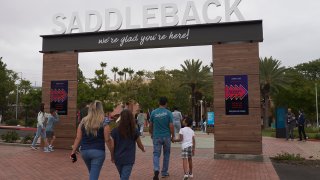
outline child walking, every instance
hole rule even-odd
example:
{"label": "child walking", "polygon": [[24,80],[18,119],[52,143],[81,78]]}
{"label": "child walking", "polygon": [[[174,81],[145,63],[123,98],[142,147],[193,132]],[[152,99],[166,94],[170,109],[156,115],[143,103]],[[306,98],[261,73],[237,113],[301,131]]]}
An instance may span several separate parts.
{"label": "child walking", "polygon": [[120,114],[120,122],[119,126],[113,129],[111,133],[113,140],[113,145],[114,149],[111,152],[111,160],[115,164],[120,176],[120,180],[129,180],[130,175],[135,161],[136,147],[136,143],[140,149],[145,153],[145,150],[140,138],[140,133],[136,127],[135,119],[131,111],[125,108]]}
{"label": "child walking", "polygon": [[186,118],[183,122],[183,123],[185,127],[180,129],[179,134],[179,139],[173,141],[178,142],[182,142],[181,147],[182,145],[182,150],[181,157],[182,155],[184,174],[185,172],[183,179],[185,180],[189,178],[193,178],[192,168],[192,156],[194,156],[195,150],[195,141],[194,132],[191,128],[193,124],[193,122],[191,118]]}

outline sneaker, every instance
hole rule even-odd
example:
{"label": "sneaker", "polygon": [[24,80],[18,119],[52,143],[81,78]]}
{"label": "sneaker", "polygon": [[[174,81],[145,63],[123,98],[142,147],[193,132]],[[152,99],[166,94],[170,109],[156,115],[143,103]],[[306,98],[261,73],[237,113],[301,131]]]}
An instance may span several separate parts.
{"label": "sneaker", "polygon": [[49,148],[44,148],[44,151],[42,151],[46,153],[50,152]]}
{"label": "sneaker", "polygon": [[193,174],[191,173],[189,173],[189,177],[192,178],[193,178]]}
{"label": "sneaker", "polygon": [[189,174],[185,174],[183,178],[183,180],[185,180],[189,179]]}
{"label": "sneaker", "polygon": [[38,148],[33,146],[31,146],[31,149],[34,150],[38,150]]}
{"label": "sneaker", "polygon": [[155,171],[154,174],[153,180],[159,180],[159,176],[158,178],[159,174],[159,171]]}
{"label": "sneaker", "polygon": [[51,152],[55,151],[53,150],[53,146],[50,147],[49,145],[48,150]]}
{"label": "sneaker", "polygon": [[164,178],[169,177],[169,173],[165,174],[161,174],[163,175],[160,177]]}

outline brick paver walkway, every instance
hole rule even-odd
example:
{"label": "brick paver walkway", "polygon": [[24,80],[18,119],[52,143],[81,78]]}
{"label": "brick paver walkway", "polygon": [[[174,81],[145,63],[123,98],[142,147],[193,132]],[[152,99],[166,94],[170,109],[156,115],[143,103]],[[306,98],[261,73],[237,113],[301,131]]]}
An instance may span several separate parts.
{"label": "brick paver walkway", "polygon": [[[86,180],[88,177],[88,172],[81,158],[74,165],[69,158],[70,150],[57,150],[51,153],[45,153],[41,151],[33,151],[28,147],[0,145],[0,180],[43,180]],[[276,180],[280,179],[270,161],[260,162],[233,160],[217,160],[213,159],[214,136],[212,134],[208,135],[201,133],[197,133],[197,144],[196,155],[193,159],[194,167],[194,180],[201,180]],[[320,142],[309,141],[305,142],[293,141],[286,141],[282,139],[263,137],[263,155],[267,157],[274,156],[279,153],[286,152],[300,154],[304,157],[312,159],[320,159]],[[147,152],[143,153],[137,149],[136,163],[134,166],[131,177],[132,180],[151,180],[153,175],[152,168],[152,145],[150,137],[147,137],[142,139],[146,147]],[[180,146],[177,142],[172,148],[169,172],[171,177],[165,179],[169,180],[182,179],[183,171],[180,156]],[[101,172],[100,179],[105,180],[117,180],[119,177],[115,165],[111,163],[109,153],[107,153],[107,157]]]}

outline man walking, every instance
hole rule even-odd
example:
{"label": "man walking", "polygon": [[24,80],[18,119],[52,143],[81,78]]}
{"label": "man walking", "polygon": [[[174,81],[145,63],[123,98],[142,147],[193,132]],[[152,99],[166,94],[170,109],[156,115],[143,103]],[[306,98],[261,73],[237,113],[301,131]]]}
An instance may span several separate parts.
{"label": "man walking", "polygon": [[179,112],[177,107],[174,107],[174,111],[172,112],[173,118],[174,131],[174,135],[175,139],[177,139],[176,136],[177,133],[178,135],[181,128],[182,115],[180,111]]}
{"label": "man walking", "polygon": [[294,130],[295,124],[296,126],[295,119],[295,115],[291,112],[291,108],[288,108],[288,111],[286,125],[286,139],[287,141],[290,137],[292,141],[294,138],[293,132]]}
{"label": "man walking", "polygon": [[53,148],[53,143],[55,139],[54,130],[54,126],[59,120],[59,116],[56,109],[52,108],[50,110],[50,114],[51,114],[48,118],[46,129],[46,138],[48,146],[47,148],[46,146],[44,152],[49,152],[54,151]]}
{"label": "man walking", "polygon": [[149,131],[153,140],[153,157],[154,175],[153,180],[158,180],[159,178],[160,162],[159,162],[161,154],[161,150],[163,147],[163,165],[161,173],[162,178],[170,176],[168,172],[170,155],[171,141],[173,141],[174,137],[173,117],[172,113],[168,110],[166,109],[167,103],[167,98],[162,96],[159,100],[159,108],[155,109],[151,114],[150,124]]}
{"label": "man walking", "polygon": [[140,136],[144,137],[144,132],[143,134],[144,130],[145,120],[145,116],[142,109],[141,111],[140,109],[140,112],[137,116],[137,120],[140,133]]}
{"label": "man walking", "polygon": [[304,137],[304,141],[306,140],[306,136],[304,128],[305,124],[305,119],[304,115],[303,110],[299,110],[298,124],[299,140],[300,141],[302,141],[302,134]]}

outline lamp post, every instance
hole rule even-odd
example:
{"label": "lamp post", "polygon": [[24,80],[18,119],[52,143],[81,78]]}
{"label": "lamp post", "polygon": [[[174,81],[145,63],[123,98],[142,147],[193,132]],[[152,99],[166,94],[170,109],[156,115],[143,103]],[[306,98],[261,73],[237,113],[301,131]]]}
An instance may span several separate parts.
{"label": "lamp post", "polygon": [[202,117],[203,109],[202,111],[202,106],[203,100],[200,100],[200,116],[201,114],[200,120],[204,121],[203,120]]}
{"label": "lamp post", "polygon": [[318,108],[318,103],[317,90],[317,83],[315,83],[315,87],[316,97],[316,114],[317,124],[317,128],[319,128],[319,120],[318,117],[319,119]]}
{"label": "lamp post", "polygon": [[[18,118],[18,109],[19,95],[19,91],[18,93],[19,88],[19,84],[17,84],[16,100],[16,121]],[[18,72],[18,75],[20,73],[21,75],[20,80],[20,84],[22,80],[22,72]]]}

